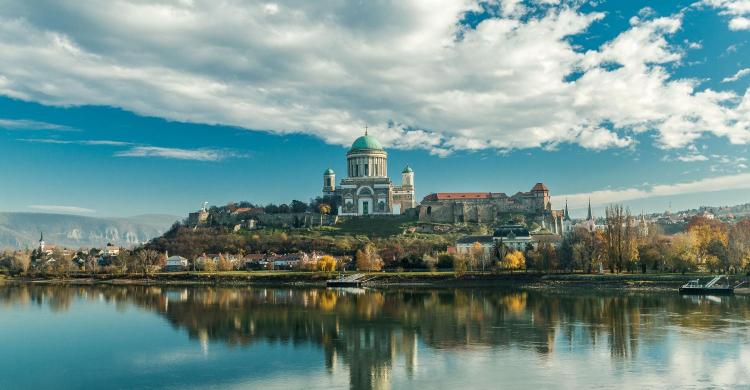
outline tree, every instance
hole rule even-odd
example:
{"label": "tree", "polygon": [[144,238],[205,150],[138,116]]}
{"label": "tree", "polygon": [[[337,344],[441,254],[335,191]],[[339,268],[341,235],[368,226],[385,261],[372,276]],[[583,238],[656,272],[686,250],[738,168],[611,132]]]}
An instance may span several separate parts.
{"label": "tree", "polygon": [[482,266],[482,270],[484,271],[486,255],[484,248],[481,243],[477,241],[472,246],[469,251],[469,267],[471,271],[475,271],[474,270],[477,264],[481,262]]}
{"label": "tree", "polygon": [[291,212],[296,213],[303,213],[307,211],[308,207],[307,203],[297,200],[292,200],[291,205]]}
{"label": "tree", "polygon": [[317,267],[320,271],[328,273],[334,272],[336,268],[336,262],[335,258],[329,255],[325,255],[318,260]]}
{"label": "tree", "polygon": [[536,250],[529,252],[529,259],[537,271],[542,271],[549,273],[557,267],[557,254],[553,244],[549,239],[543,238],[539,240]]}
{"label": "tree", "polygon": [[454,259],[456,255],[448,253],[442,253],[438,255],[437,268],[444,269],[452,268],[454,263]]}
{"label": "tree", "polygon": [[629,210],[620,205],[611,205],[606,208],[605,215],[606,215],[605,224],[605,240],[607,251],[607,257],[610,262],[610,268],[615,272],[620,272],[625,268],[631,269],[638,257],[637,246],[637,234],[636,227],[633,223],[634,219],[631,215]]}
{"label": "tree", "polygon": [[118,255],[114,258],[111,266],[113,271],[120,273],[124,273],[128,271],[134,272],[134,269],[128,269],[135,265],[135,260],[130,250],[121,250]]}
{"label": "tree", "polygon": [[323,224],[323,216],[329,214],[331,211],[331,206],[325,203],[320,203],[318,206],[318,210],[320,214],[320,224],[321,228]]}
{"label": "tree", "polygon": [[230,271],[234,268],[233,267],[232,263],[225,258],[225,256],[220,253],[219,256],[219,260],[217,265],[219,271]]}
{"label": "tree", "polygon": [[98,272],[100,267],[99,266],[97,257],[89,256],[85,258],[84,263],[84,269],[92,275]]}
{"label": "tree", "polygon": [[688,224],[687,231],[693,238],[695,249],[696,261],[698,265],[704,265],[712,271],[720,268],[727,269],[729,265],[727,249],[728,241],[728,233],[726,224],[722,223],[721,221],[709,219],[704,217],[693,217]]}
{"label": "tree", "polygon": [[456,277],[460,277],[464,275],[466,273],[467,269],[467,261],[465,256],[459,256],[453,256],[452,261],[453,259],[453,268],[454,274]]}
{"label": "tree", "polygon": [[684,274],[687,271],[694,271],[697,267],[697,247],[694,235],[687,233],[681,233],[673,236],[671,244],[669,248],[669,256],[674,270]]}
{"label": "tree", "polygon": [[502,261],[503,267],[506,269],[510,270],[512,275],[513,270],[520,269],[524,268],[526,263],[524,254],[520,251],[509,251],[505,256]]}
{"label": "tree", "polygon": [[56,248],[51,255],[51,259],[55,259],[50,264],[51,269],[56,273],[63,276],[67,278],[70,274],[73,269],[73,265],[70,259],[60,248]]}
{"label": "tree", "polygon": [[729,267],[735,272],[739,272],[747,269],[750,262],[750,220],[745,219],[738,222],[729,230],[727,247]]}
{"label": "tree", "polygon": [[152,272],[154,268],[159,262],[161,254],[155,250],[149,249],[141,249],[135,253],[134,259],[135,261],[135,267],[134,271],[141,273],[145,277]]}
{"label": "tree", "polygon": [[378,271],[382,268],[383,262],[377,252],[375,247],[372,243],[368,243],[361,249],[357,251],[355,256],[356,260],[357,269],[361,270],[374,271]]}
{"label": "tree", "polygon": [[215,261],[211,258],[205,257],[202,266],[202,270],[205,272],[215,272],[217,269],[217,265]]}

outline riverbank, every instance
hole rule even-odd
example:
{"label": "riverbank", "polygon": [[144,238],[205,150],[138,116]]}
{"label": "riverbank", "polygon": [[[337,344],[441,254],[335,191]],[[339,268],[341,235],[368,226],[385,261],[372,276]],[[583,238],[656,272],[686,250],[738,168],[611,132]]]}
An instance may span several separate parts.
{"label": "riverbank", "polygon": [[[367,274],[365,286],[374,287],[402,286],[417,287],[517,287],[537,289],[557,289],[580,288],[638,290],[674,290],[689,280],[699,278],[711,278],[710,274],[606,274],[602,275],[578,274],[552,274],[518,273],[510,274],[468,273],[458,277],[453,272],[440,271],[436,272],[379,272]],[[231,272],[185,272],[159,273],[147,276],[139,275],[101,275],[75,274],[65,278],[59,277],[7,277],[0,279],[0,283],[66,284],[73,285],[107,284],[124,285],[214,285],[241,286],[246,285],[269,286],[325,286],[325,281],[334,278],[336,274],[312,272],[278,271],[235,271]],[[744,275],[736,279],[745,279]]]}

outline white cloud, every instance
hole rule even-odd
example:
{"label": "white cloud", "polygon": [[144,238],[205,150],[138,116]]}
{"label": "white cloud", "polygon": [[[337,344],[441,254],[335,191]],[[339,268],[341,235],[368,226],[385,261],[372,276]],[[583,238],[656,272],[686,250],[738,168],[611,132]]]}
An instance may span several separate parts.
{"label": "white cloud", "polygon": [[68,126],[38,121],[21,119],[0,119],[0,127],[9,130],[37,130],[60,131],[79,131],[76,129]]}
{"label": "white cloud", "polygon": [[745,30],[750,29],[750,0],[704,0],[698,4],[705,5],[719,9],[721,14],[730,16],[729,28],[732,30]]}
{"label": "white cloud", "polygon": [[689,155],[679,156],[678,155],[677,160],[684,162],[686,162],[707,161],[708,159],[709,158],[704,155],[696,154],[693,154]]}
{"label": "white cloud", "polygon": [[151,157],[182,160],[207,161],[220,161],[230,157],[236,157],[240,156],[230,151],[215,149],[187,149],[171,148],[148,146],[137,146],[124,151],[116,152],[114,156],[121,157]]}
{"label": "white cloud", "polygon": [[750,29],[750,18],[744,17],[735,17],[730,20],[730,22],[729,26],[731,30],[746,30]]}
{"label": "white cloud", "polygon": [[[0,95],[55,105],[108,105],[173,120],[230,125],[279,133],[300,132],[315,135],[333,144],[347,144],[360,134],[364,122],[389,147],[422,148],[440,156],[456,150],[532,148],[571,143],[594,149],[632,146],[634,133],[652,132],[660,147],[680,149],[708,133],[736,143],[750,143],[750,119],[738,108],[750,103],[730,91],[696,90],[697,80],[674,78],[669,68],[683,59],[684,49],[666,39],[682,27],[681,15],[656,18],[646,9],[631,27],[597,49],[581,53],[568,38],[585,32],[605,15],[578,10],[576,1],[502,2],[495,15],[470,28],[460,23],[466,13],[481,10],[477,1],[461,0],[348,3],[284,1],[248,3],[240,0],[176,2],[164,0],[145,3],[113,0],[98,3],[0,1]],[[581,75],[573,81],[565,81],[574,71]]]}
{"label": "white cloud", "polygon": [[51,138],[28,138],[26,139],[19,139],[19,141],[34,143],[61,144],[77,144],[81,145],[104,146],[125,146],[132,145],[132,143],[120,141],[106,140],[67,140]]}
{"label": "white cloud", "polygon": [[750,74],[750,68],[743,68],[734,74],[733,76],[724,78],[722,81],[723,83],[736,81],[745,76],[749,74]]}
{"label": "white cloud", "polygon": [[84,213],[86,214],[95,212],[95,210],[76,206],[54,205],[29,205],[28,208],[36,210],[58,213],[70,213],[77,214]]}
{"label": "white cloud", "polygon": [[653,185],[642,188],[630,188],[614,190],[608,189],[584,193],[552,196],[553,204],[562,204],[567,200],[570,208],[585,208],[589,198],[593,206],[601,206],[609,204],[629,201],[638,199],[720,191],[736,189],[750,189],[750,173],[740,173],[738,174],[721,176],[680,183]]}
{"label": "white cloud", "polygon": [[115,152],[113,156],[120,157],[155,157],[169,159],[205,161],[220,161],[229,158],[241,158],[248,157],[248,155],[225,149],[212,149],[208,148],[200,149],[187,149],[163,147],[148,145],[138,145],[134,143],[128,142],[108,140],[68,140],[52,138],[33,138],[29,139],[19,139],[19,141],[38,143],[68,145],[111,146],[130,146],[128,149]]}

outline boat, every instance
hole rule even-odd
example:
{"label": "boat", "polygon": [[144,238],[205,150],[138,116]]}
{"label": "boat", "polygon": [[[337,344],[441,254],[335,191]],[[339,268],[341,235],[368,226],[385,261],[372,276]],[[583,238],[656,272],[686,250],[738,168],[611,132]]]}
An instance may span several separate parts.
{"label": "boat", "polygon": [[690,281],[679,288],[679,292],[682,294],[716,295],[729,295],[734,293],[735,286],[731,285],[726,275],[720,275],[715,277],[705,284],[701,284],[699,279],[690,280]]}

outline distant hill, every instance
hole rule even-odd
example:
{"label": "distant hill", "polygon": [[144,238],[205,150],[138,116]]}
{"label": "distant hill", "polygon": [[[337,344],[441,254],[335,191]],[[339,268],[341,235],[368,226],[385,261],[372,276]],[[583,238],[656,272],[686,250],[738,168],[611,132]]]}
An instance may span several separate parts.
{"label": "distant hill", "polygon": [[38,213],[8,212],[0,214],[0,248],[33,248],[37,246],[40,231],[44,233],[44,238],[47,243],[73,248],[86,247],[100,247],[110,243],[125,247],[132,247],[146,242],[155,237],[162,235],[179,217],[168,215],[153,214],[124,218],[99,218],[73,215]]}

